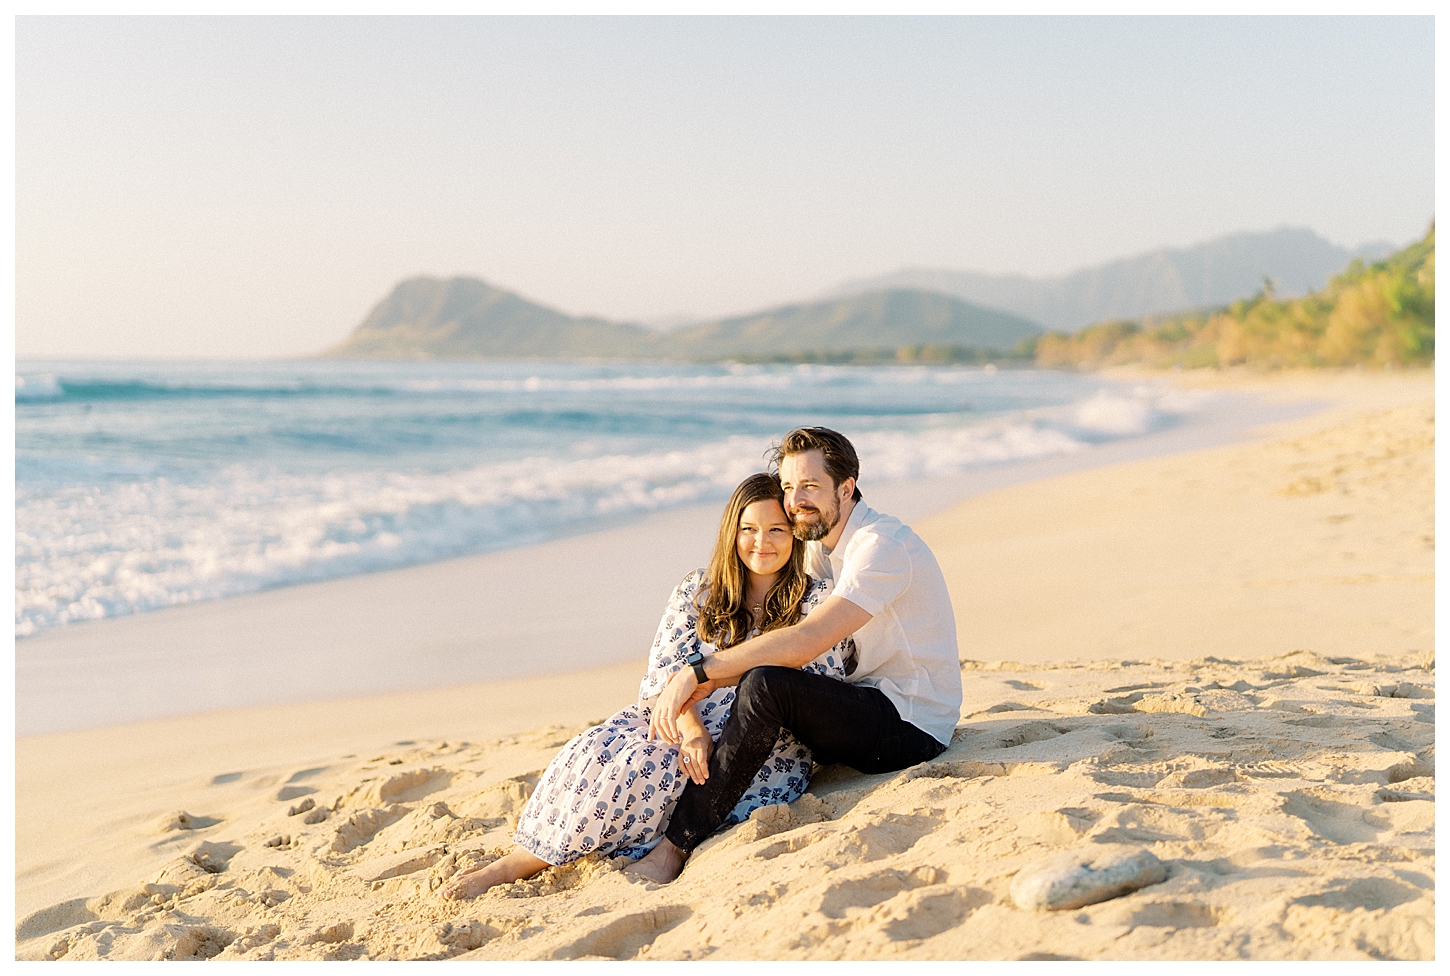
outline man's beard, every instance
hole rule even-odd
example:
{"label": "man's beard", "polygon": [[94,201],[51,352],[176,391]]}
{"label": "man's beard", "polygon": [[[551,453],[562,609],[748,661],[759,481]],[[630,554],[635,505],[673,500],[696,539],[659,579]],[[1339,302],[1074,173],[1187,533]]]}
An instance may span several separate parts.
{"label": "man's beard", "polygon": [[817,509],[793,508],[790,514],[793,520],[792,530],[795,538],[801,541],[817,541],[830,534],[839,522],[840,514],[840,506],[838,502],[829,511],[822,511]]}

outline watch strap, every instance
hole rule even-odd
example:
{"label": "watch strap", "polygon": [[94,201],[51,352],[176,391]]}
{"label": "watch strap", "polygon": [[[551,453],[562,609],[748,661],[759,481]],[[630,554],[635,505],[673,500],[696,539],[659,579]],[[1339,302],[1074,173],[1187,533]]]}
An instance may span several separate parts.
{"label": "watch strap", "polygon": [[709,680],[704,670],[703,665],[704,657],[699,650],[693,650],[686,658],[686,662],[691,666],[699,684],[704,684]]}

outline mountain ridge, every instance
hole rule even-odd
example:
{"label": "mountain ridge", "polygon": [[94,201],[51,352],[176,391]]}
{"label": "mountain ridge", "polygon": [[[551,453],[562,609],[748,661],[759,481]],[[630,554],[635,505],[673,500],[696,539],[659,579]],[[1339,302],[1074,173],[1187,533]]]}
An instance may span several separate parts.
{"label": "mountain ridge", "polygon": [[[1162,248],[1050,279],[937,269],[910,269],[842,284],[832,295],[669,328],[569,314],[471,276],[413,277],[396,284],[345,340],[319,355],[352,358],[577,358],[699,360],[750,359],[853,361],[969,360],[1024,347],[1022,343],[1047,332],[1075,330],[1097,323],[1220,308],[1259,291],[1267,278],[1288,294],[1301,279],[1312,293],[1316,281],[1326,282],[1357,256],[1306,228],[1280,227],[1270,231],[1227,235],[1184,248]],[[1394,249],[1364,244],[1358,250],[1372,259]]]}
{"label": "mountain ridge", "polygon": [[1307,294],[1323,287],[1356,256],[1373,262],[1399,250],[1388,242],[1371,242],[1354,249],[1342,248],[1308,228],[1283,226],[1267,231],[1233,233],[1180,248],[1163,247],[1055,276],[999,275],[939,268],[906,268],[883,275],[848,280],[827,292],[830,297],[889,287],[914,287],[932,290],[1031,319],[1051,329],[1073,330],[1102,320],[1135,318],[1224,305],[1257,292],[1267,276],[1283,294]]}
{"label": "mountain ridge", "polygon": [[835,299],[782,305],[749,314],[687,325],[663,334],[641,325],[570,315],[471,277],[436,278],[420,276],[401,281],[344,341],[320,354],[328,358],[626,358],[712,360],[846,354],[863,350],[895,352],[899,348],[1004,349],[1044,331],[1039,323],[922,289],[888,289]]}

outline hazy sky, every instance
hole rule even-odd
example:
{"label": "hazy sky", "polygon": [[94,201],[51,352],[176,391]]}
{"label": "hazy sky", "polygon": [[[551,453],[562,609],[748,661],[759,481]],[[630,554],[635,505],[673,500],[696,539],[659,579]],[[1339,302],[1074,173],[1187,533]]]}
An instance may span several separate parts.
{"label": "hazy sky", "polygon": [[17,355],[256,356],[307,355],[342,339],[401,277],[469,274],[570,312],[632,319],[731,313],[816,295],[842,280],[917,265],[1048,275],[1154,248],[1286,224],[1311,227],[1342,245],[1418,238],[1433,214],[1433,21],[1429,18],[26,18],[16,23]]}

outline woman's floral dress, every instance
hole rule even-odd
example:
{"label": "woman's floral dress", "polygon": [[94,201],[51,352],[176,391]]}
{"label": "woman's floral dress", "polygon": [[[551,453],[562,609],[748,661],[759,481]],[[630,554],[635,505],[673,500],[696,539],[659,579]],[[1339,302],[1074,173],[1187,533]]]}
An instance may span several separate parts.
{"label": "woman's floral dress", "polygon": [[[637,702],[566,743],[542,775],[519,820],[514,841],[522,849],[556,866],[598,850],[639,860],[662,838],[672,808],[689,779],[681,774],[678,746],[648,737],[652,705],[676,670],[686,666],[685,658],[693,649],[709,655],[716,649],[697,635],[696,597],[704,579],[703,569],[688,574],[675,590],[659,626]],[[788,732],[783,731],[770,756],[722,827],[741,822],[758,807],[793,801],[806,790],[812,767],[811,752]],[[718,739],[735,699],[734,687],[718,689],[696,705],[711,739]],[[807,671],[843,679],[847,639],[802,668]],[[818,581],[810,585],[800,607],[807,614],[829,596],[829,585]]]}

